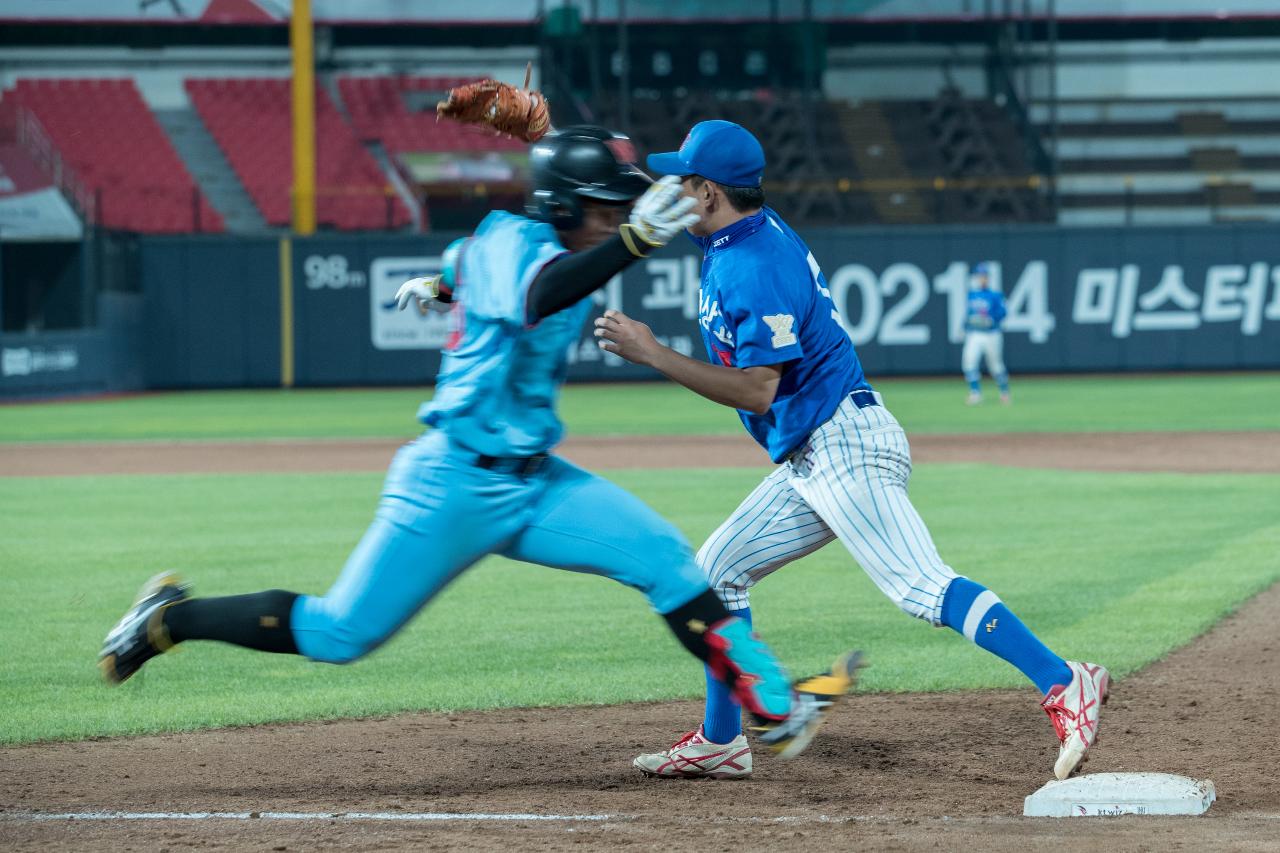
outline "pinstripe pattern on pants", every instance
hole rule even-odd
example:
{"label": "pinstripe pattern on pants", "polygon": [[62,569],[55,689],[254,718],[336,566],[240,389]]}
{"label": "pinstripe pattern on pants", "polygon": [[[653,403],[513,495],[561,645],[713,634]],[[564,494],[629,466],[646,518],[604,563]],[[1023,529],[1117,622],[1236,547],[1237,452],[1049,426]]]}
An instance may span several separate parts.
{"label": "pinstripe pattern on pants", "polygon": [[943,595],[956,573],[943,562],[927,528],[908,498],[907,487],[911,470],[910,449],[904,431],[890,412],[881,405],[859,408],[846,398],[833,417],[815,431],[805,443],[762,481],[700,549],[696,560],[730,610],[749,607],[749,589],[773,571],[822,547],[838,537],[879,589],[908,614],[940,625]]}

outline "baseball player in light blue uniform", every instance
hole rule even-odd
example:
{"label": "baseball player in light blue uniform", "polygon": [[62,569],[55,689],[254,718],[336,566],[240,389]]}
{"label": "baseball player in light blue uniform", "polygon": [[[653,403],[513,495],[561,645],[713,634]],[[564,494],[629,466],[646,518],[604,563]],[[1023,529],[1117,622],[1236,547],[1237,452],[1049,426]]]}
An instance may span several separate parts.
{"label": "baseball player in light blue uniform", "polygon": [[962,369],[969,388],[966,404],[975,405],[982,403],[980,383],[980,363],[985,358],[988,371],[998,384],[1001,403],[1007,404],[1011,402],[1008,373],[1003,360],[1003,338],[1001,324],[1007,314],[1003,295],[991,286],[991,265],[983,262],[974,266],[971,275],[972,286],[968,294],[964,342],[962,352]]}
{"label": "baseball player in light blue uniform", "polygon": [[[696,559],[731,611],[750,621],[749,590],[768,574],[838,538],[884,594],[910,616],[950,628],[1017,667],[1035,684],[1061,743],[1054,774],[1064,779],[1076,768],[1096,736],[1099,705],[1106,697],[1110,677],[1100,665],[1065,661],[1045,646],[988,588],[953,571],[940,557],[928,530],[907,496],[912,459],[904,432],[865,377],[853,347],[842,326],[817,261],[797,235],[763,201],[764,152],[749,131],[726,121],[709,121],[695,126],[677,152],[649,156],[650,170],[679,176],[701,219],[689,232],[703,252],[699,317],[710,364],[688,358],[657,343],[647,326],[612,310],[596,321],[601,347],[635,363],[646,364],[709,399],[737,409],[742,423],[778,465],[701,547]],[[664,752],[638,756],[635,766],[655,776],[745,776],[751,772],[749,747],[740,734],[740,713],[731,696],[711,677],[704,724]],[[732,755],[735,767],[723,767],[703,755]]]}
{"label": "baseball player in light blue uniform", "polygon": [[751,632],[749,623],[730,614],[709,586],[684,538],[649,507],[617,486],[549,453],[563,433],[555,408],[570,345],[579,337],[591,304],[588,295],[625,267],[697,221],[674,178],[653,184],[628,161],[626,139],[599,128],[580,126],[558,132],[533,146],[531,217],[492,211],[456,252],[443,279],[412,279],[399,292],[400,307],[450,301],[456,325],[453,345],[444,358],[434,398],[418,414],[429,430],[395,454],[373,523],[326,595],[301,595],[281,590],[218,598],[190,598],[183,582],[170,574],[155,577],[105,642],[100,661],[107,680],[117,684],[171,645],[192,639],[218,640],[260,650],[299,654],[320,662],[349,663],[378,648],[463,571],[488,554],[611,578],[641,591],[687,649],[728,685],[764,729],[761,739],[785,758],[803,750],[835,696],[849,687],[852,667],[792,688],[772,652]]}

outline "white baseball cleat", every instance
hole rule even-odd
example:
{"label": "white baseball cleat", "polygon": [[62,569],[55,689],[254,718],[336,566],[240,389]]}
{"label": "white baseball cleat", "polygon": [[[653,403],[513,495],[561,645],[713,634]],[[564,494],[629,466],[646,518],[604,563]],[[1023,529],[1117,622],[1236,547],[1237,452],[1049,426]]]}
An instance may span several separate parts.
{"label": "white baseball cleat", "polygon": [[1059,755],[1053,768],[1058,780],[1066,780],[1085,759],[1085,753],[1098,739],[1100,706],[1107,701],[1109,689],[1109,672],[1100,665],[1068,661],[1067,665],[1072,672],[1072,681],[1067,685],[1055,685],[1040,704],[1050,718],[1061,744]]}
{"label": "white baseball cleat", "polygon": [[966,405],[972,406],[982,404],[982,396],[980,393],[970,392],[966,399]]}
{"label": "white baseball cleat", "polygon": [[662,778],[700,778],[724,779],[745,778],[752,774],[752,759],[750,747],[744,735],[740,734],[728,744],[717,744],[705,739],[700,726],[696,731],[689,732],[667,750],[659,753],[643,754],[634,759],[633,766],[647,775]]}

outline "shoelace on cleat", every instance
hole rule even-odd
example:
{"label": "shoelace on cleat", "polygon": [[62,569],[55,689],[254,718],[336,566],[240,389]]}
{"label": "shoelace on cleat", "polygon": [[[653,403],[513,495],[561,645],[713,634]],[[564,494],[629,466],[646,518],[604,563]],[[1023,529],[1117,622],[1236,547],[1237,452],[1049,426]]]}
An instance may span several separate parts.
{"label": "shoelace on cleat", "polygon": [[690,744],[697,738],[698,732],[697,730],[688,732],[683,736],[666,751],[670,753],[674,751]]}

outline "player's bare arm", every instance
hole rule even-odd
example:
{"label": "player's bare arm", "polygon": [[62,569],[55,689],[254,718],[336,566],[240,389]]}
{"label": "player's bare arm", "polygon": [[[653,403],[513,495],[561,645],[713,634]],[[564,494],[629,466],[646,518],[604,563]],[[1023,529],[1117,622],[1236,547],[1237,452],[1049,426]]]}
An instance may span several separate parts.
{"label": "player's bare arm", "polygon": [[772,405],[785,368],[784,364],[740,368],[721,366],[689,358],[659,343],[648,326],[612,308],[595,321],[595,335],[601,348],[634,363],[652,367],[668,378],[717,403],[757,414],[765,414]]}

